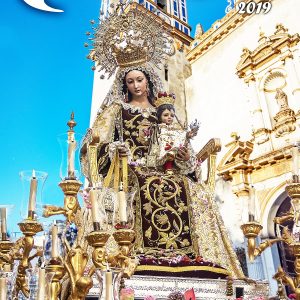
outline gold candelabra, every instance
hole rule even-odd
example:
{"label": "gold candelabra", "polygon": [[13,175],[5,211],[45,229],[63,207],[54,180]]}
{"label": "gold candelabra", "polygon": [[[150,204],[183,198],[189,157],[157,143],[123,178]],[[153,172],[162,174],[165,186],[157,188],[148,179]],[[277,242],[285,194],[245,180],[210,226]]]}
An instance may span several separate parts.
{"label": "gold candelabra", "polygon": [[[74,163],[76,143],[74,129],[76,125],[73,112],[68,123],[69,129],[67,133],[68,157],[67,172],[59,184],[64,194],[64,206],[45,205],[43,213],[44,217],[63,215],[66,219],[66,224],[75,224],[77,228],[77,240],[72,247],[65,238],[58,249],[58,226],[52,225],[51,242],[51,256],[44,262],[45,267],[39,270],[39,284],[44,285],[44,290],[39,286],[38,300],[48,299],[53,300],[62,299],[62,283],[67,277],[69,281],[69,299],[78,300],[84,300],[93,284],[93,276],[96,270],[106,271],[111,268],[121,273],[123,277],[130,277],[134,272],[136,265],[135,260],[130,257],[132,244],[135,237],[132,222],[134,218],[128,218],[129,207],[127,207],[128,179],[127,158],[119,157],[117,152],[106,182],[105,188],[109,189],[112,178],[114,183],[114,195],[118,195],[117,201],[122,206],[122,213],[117,210],[116,225],[113,232],[107,230],[108,222],[105,227],[99,220],[94,220],[95,215],[99,215],[99,211],[106,213],[104,203],[100,208],[95,199],[101,189],[94,188],[90,193],[90,198],[93,198],[92,215],[94,226],[94,230],[85,237],[87,243],[81,243],[83,235],[83,228],[82,224],[84,216],[78,200],[78,194],[82,185],[76,176]],[[11,297],[17,297],[20,291],[27,299],[30,295],[29,281],[25,272],[32,267],[32,259],[43,256],[45,249],[34,244],[34,238],[37,233],[43,231],[43,227],[37,220],[35,205],[37,192],[38,179],[34,170],[30,176],[30,190],[28,210],[28,217],[18,224],[23,236],[13,243],[7,238],[6,221],[6,209],[1,208],[0,270],[5,272],[11,269],[15,261],[19,261],[16,273],[16,282]],[[109,236],[113,236],[120,248],[114,253],[107,253],[106,246]],[[96,174],[95,166],[90,166],[90,182],[96,187],[100,178]],[[93,140],[88,143],[89,154],[95,158],[95,148],[97,143]],[[92,256],[87,251],[87,244],[93,247]],[[106,282],[106,288],[113,284],[111,280]],[[49,281],[45,284],[45,271]],[[111,294],[107,293],[106,298],[110,298]],[[87,264],[91,260],[92,266]],[[29,179],[29,176],[23,178]]]}
{"label": "gold candelabra", "polygon": [[[13,243],[6,239],[0,242],[0,253],[1,269],[4,270],[4,264],[9,264],[11,269],[11,267],[15,261],[19,261],[19,265],[17,270],[16,283],[13,293],[16,297],[20,291],[28,298],[29,296],[29,289],[26,278],[26,270],[31,267],[31,261],[35,258],[43,255],[42,248],[36,247],[34,244],[34,236],[39,232],[43,231],[42,225],[33,218],[31,213],[29,217],[18,224],[20,229],[24,236],[19,239],[14,243]],[[33,249],[36,251],[32,254]]]}
{"label": "gold candelabra", "polygon": [[[288,286],[295,294],[297,300],[300,300],[300,243],[299,239],[295,238],[286,225],[285,227],[284,227],[280,238],[270,239],[263,242],[258,245],[256,243],[256,239],[263,227],[257,221],[250,221],[241,226],[244,235],[248,241],[248,255],[251,262],[267,248],[278,242],[282,242],[288,245],[289,249],[295,258],[294,265],[295,273],[294,277],[289,276],[280,266],[273,278],[278,282],[278,295],[280,299],[284,299],[284,293],[283,286]],[[297,176],[293,176],[293,182],[288,183],[285,189],[288,195],[291,199],[292,209],[282,216],[274,218],[273,223],[281,225],[288,221],[293,221],[295,226],[299,222],[300,210],[300,184]]]}
{"label": "gold candelabra", "polygon": [[[105,247],[107,242],[111,234],[105,229],[101,227],[99,221],[93,220],[94,230],[88,234],[86,238],[89,245],[93,247],[92,258],[93,265],[89,270],[88,274],[85,275],[86,268],[89,258],[88,254],[83,245],[78,243],[71,247],[67,241],[64,242],[67,252],[65,257],[52,257],[46,268],[46,272],[53,273],[54,277],[50,285],[50,300],[58,300],[61,289],[61,280],[66,272],[70,280],[70,298],[76,300],[84,300],[93,284],[92,277],[96,269],[104,271],[109,267],[116,267],[123,271],[125,277],[130,277],[134,272],[136,265],[135,261],[130,258],[130,249],[135,236],[134,230],[127,228],[119,228],[112,234],[119,246],[119,252],[112,254],[107,254]],[[72,151],[69,154],[68,177],[61,181],[59,185],[64,193],[64,207],[48,205],[44,207],[43,217],[48,217],[61,214],[65,216],[67,223],[75,223],[78,229],[78,236],[82,236],[82,230],[81,221],[83,216],[77,196],[82,183],[75,178],[73,167],[70,168]],[[113,166],[109,177],[106,181],[108,187],[110,183],[113,170],[119,175],[120,169],[122,169],[122,177],[126,184],[123,192],[127,191],[127,159],[116,157],[112,166]],[[72,140],[74,141],[74,128],[77,124],[74,120],[74,114],[72,114],[71,119],[68,123],[69,128],[68,135],[69,151]],[[92,215],[94,219],[96,208],[96,202],[92,200]],[[95,197],[95,189],[90,192],[90,198]],[[89,147],[93,148],[95,146],[91,140]],[[91,175],[94,186],[96,177]],[[118,185],[116,179],[114,181],[115,187]],[[94,152],[89,149],[91,156]]]}

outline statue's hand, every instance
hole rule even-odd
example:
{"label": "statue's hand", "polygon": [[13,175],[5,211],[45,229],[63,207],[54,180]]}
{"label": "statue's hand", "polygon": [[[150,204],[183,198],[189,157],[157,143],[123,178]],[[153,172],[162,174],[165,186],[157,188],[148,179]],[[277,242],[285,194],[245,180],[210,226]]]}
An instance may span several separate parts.
{"label": "statue's hand", "polygon": [[177,153],[176,158],[176,159],[182,161],[188,161],[190,158],[190,153],[188,149],[184,146],[180,148],[179,149]]}
{"label": "statue's hand", "polygon": [[130,148],[126,143],[118,141],[116,141],[109,144],[109,158],[112,160],[115,156],[117,150],[119,158],[127,157],[128,161],[128,163],[130,163],[132,159]]}

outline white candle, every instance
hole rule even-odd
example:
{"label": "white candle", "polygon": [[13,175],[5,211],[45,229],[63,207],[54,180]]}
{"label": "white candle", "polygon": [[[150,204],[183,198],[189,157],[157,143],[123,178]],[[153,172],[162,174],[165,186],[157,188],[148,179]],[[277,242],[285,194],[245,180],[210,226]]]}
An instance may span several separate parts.
{"label": "white candle", "polygon": [[1,208],[1,230],[2,234],[6,234],[7,232],[6,214],[6,208]]}
{"label": "white candle", "polygon": [[97,195],[97,191],[95,189],[91,189],[89,193],[90,200],[91,204],[92,217],[92,221],[95,223],[100,221],[98,217],[98,210]]}
{"label": "white candle", "polygon": [[111,271],[107,269],[106,273],[105,274],[105,289],[106,287],[105,295],[105,299],[107,300],[111,300],[112,298],[111,288],[112,286],[112,273]]}
{"label": "white candle", "polygon": [[51,254],[53,258],[58,257],[58,229],[56,224],[55,223],[52,227],[52,243]]}
{"label": "white candle", "polygon": [[249,198],[248,207],[249,221],[254,221],[255,219],[255,191],[254,187],[251,187],[249,191]]}
{"label": "white candle", "polygon": [[127,222],[127,209],[126,196],[124,191],[119,191],[118,194],[119,208],[119,212],[120,222]]}
{"label": "white candle", "polygon": [[0,300],[6,300],[7,298],[7,283],[6,278],[0,278]]}
{"label": "white candle", "polygon": [[296,146],[295,145],[292,149],[292,174],[297,176],[299,175],[298,160],[298,147]]}
{"label": "white candle", "polygon": [[76,142],[74,139],[74,133],[72,133],[68,142],[68,176],[74,176],[75,167],[74,166],[74,161],[75,155],[74,157],[75,152]]}
{"label": "white candle", "polygon": [[29,200],[28,209],[29,213],[30,211],[34,212],[35,210],[36,202],[37,184],[37,180],[35,176],[35,172],[33,169],[32,176],[30,184],[30,191]]}
{"label": "white candle", "polygon": [[40,268],[38,272],[38,287],[37,296],[37,300],[44,300],[45,298],[45,270],[44,268]]}

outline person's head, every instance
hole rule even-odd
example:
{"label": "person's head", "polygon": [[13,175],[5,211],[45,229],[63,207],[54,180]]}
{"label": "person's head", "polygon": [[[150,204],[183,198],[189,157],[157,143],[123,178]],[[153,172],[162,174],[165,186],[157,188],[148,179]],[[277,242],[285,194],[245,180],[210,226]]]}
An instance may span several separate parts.
{"label": "person's head", "polygon": [[160,105],[157,109],[157,118],[159,123],[163,123],[169,125],[173,123],[175,116],[175,109],[173,105],[171,104],[162,104],[164,105]]}
{"label": "person's head", "polygon": [[123,93],[128,95],[128,102],[132,101],[134,99],[140,98],[145,95],[150,103],[151,105],[153,102],[154,97],[153,90],[153,85],[150,80],[149,76],[145,73],[139,70],[130,70],[125,76],[123,83]]}

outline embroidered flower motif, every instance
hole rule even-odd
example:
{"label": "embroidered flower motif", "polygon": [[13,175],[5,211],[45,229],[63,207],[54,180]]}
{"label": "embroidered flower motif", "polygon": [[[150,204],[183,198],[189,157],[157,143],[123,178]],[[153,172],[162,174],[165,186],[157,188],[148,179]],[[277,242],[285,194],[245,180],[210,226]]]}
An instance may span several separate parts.
{"label": "embroidered flower motif", "polygon": [[169,249],[177,249],[178,247],[176,241],[174,239],[174,234],[172,238],[171,236],[172,233],[170,233],[170,237],[167,233],[163,232],[160,232],[161,239],[159,240],[159,244],[162,245],[162,244],[166,244],[166,248]]}
{"label": "embroidered flower motif", "polygon": [[145,203],[143,206],[143,208],[145,211],[146,212],[145,215],[146,216],[152,213],[153,209],[152,211],[153,208],[151,204],[151,202],[147,202],[149,203]]}
{"label": "embroidered flower motif", "polygon": [[189,226],[184,226],[184,230],[185,232],[189,231]]}
{"label": "embroidered flower motif", "polygon": [[168,217],[166,214],[162,214],[160,215],[156,215],[156,218],[159,224],[163,226],[164,225],[168,223],[169,222]]}
{"label": "embroidered flower motif", "polygon": [[189,246],[190,244],[190,242],[186,239],[184,239],[181,243],[182,246],[185,247]]}
{"label": "embroidered flower motif", "polygon": [[151,226],[146,230],[145,235],[145,237],[149,239],[151,239],[152,235],[152,227]]}

